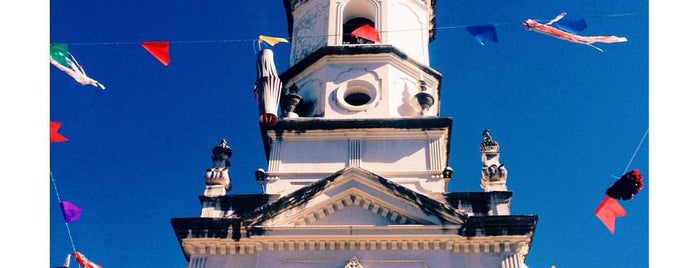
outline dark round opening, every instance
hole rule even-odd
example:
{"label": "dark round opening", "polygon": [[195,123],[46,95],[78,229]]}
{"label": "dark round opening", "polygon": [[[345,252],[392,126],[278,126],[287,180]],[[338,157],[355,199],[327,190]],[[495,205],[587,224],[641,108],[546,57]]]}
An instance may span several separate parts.
{"label": "dark round opening", "polygon": [[356,93],[351,93],[346,95],[344,98],[345,102],[353,106],[359,106],[367,104],[371,101],[371,97],[368,94],[360,92],[354,92]]}

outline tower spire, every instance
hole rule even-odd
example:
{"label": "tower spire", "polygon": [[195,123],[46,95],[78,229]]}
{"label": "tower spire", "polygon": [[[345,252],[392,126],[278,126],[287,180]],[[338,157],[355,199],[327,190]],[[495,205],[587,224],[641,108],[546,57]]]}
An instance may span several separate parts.
{"label": "tower spire", "polygon": [[482,154],[482,161],[483,163],[481,175],[481,186],[486,192],[493,191],[507,191],[506,183],[507,175],[507,171],[504,164],[499,163],[500,152],[499,151],[500,148],[498,143],[492,137],[490,133],[490,129],[486,128],[483,132],[483,141],[480,146],[480,150]]}
{"label": "tower spire", "polygon": [[205,177],[205,183],[206,185],[204,195],[212,197],[215,196],[222,196],[226,194],[226,191],[230,189],[230,179],[228,171],[230,164],[229,159],[232,154],[232,149],[227,144],[226,139],[221,139],[220,143],[212,149],[212,157],[213,167],[206,170]]}

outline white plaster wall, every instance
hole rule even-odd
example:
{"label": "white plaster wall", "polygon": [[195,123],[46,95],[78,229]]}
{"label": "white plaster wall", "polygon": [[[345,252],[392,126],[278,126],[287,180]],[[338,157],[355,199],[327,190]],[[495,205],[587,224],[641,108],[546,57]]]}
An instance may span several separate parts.
{"label": "white plaster wall", "polygon": [[432,116],[439,116],[439,96],[435,89],[438,87],[438,81],[430,76],[422,75],[418,72],[413,70],[407,72],[395,66],[388,65],[389,81],[389,86],[388,90],[391,97],[389,99],[389,110],[392,116],[420,116],[421,109],[415,95],[421,91],[420,78],[426,82],[427,93],[431,94],[434,99],[434,104],[425,115]]}
{"label": "white plaster wall", "polygon": [[335,140],[325,141],[319,140],[317,141],[285,141],[281,143],[279,172],[326,172],[331,173],[346,167],[348,162],[348,140]]}
{"label": "white plaster wall", "polygon": [[373,170],[378,172],[383,171],[424,171],[429,169],[429,160],[425,140],[367,140],[361,142],[361,167],[368,170]]}
{"label": "white plaster wall", "polygon": [[404,0],[400,1],[388,1],[387,10],[385,34],[386,38],[384,43],[390,44],[400,49],[408,54],[410,58],[429,66],[428,43],[428,32],[429,22],[427,18],[429,7],[421,1],[409,0]]}
{"label": "white plaster wall", "polygon": [[[373,58],[374,62],[361,62],[370,58],[353,61],[352,56],[328,58],[324,66],[314,66],[290,81],[289,84],[295,84],[299,89],[298,94],[302,96],[304,103],[313,103],[313,108],[308,112],[297,111],[301,116],[320,117],[331,119],[384,118],[409,117],[420,116],[420,108],[414,96],[421,91],[420,85],[421,73],[415,67],[408,68],[404,66],[399,67],[394,64],[403,64],[400,60],[384,55],[382,59]],[[349,109],[338,102],[338,98],[342,98],[341,93],[352,81],[362,81],[376,90],[376,102],[361,109]],[[436,91],[439,82],[432,77],[428,77],[422,76],[427,85],[427,92],[433,96],[435,102],[426,115],[433,116],[439,116],[439,97]]]}
{"label": "white plaster wall", "polygon": [[290,64],[293,65],[319,48],[328,44],[328,35],[334,34],[329,31],[329,1],[325,1],[308,1],[297,8],[293,13],[294,19],[293,34],[293,38],[290,56]]}

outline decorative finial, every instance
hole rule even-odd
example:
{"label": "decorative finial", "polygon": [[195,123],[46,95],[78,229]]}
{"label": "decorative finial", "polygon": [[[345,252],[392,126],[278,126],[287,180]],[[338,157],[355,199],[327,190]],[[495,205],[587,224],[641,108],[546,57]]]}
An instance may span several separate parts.
{"label": "decorative finial", "polygon": [[484,139],[480,146],[480,150],[483,154],[484,153],[488,152],[495,153],[499,152],[499,145],[496,141],[492,139],[489,128],[487,128],[483,131],[482,135]]}
{"label": "decorative finial", "polygon": [[434,98],[431,94],[427,92],[427,88],[426,83],[424,80],[420,80],[420,88],[421,92],[417,93],[415,96],[417,99],[421,109],[421,115],[425,115],[430,108],[434,103]]}
{"label": "decorative finial", "polygon": [[492,137],[490,133],[490,129],[486,128],[482,133],[483,141],[480,146],[480,150],[482,154],[482,159],[483,163],[481,177],[481,187],[487,191],[506,191],[507,189],[505,184],[507,177],[507,170],[504,164],[499,162],[499,145]]}
{"label": "decorative finial", "polygon": [[[232,155],[232,149],[227,144],[226,140],[222,139],[219,144],[212,149],[212,155],[213,167],[208,169],[205,174],[205,184],[207,185],[207,189],[204,195],[211,196],[225,195],[225,191],[230,190],[230,178],[228,172],[228,168],[230,165],[229,159]],[[224,186],[220,191],[215,189],[216,187],[220,187]]]}
{"label": "decorative finial", "polygon": [[285,108],[284,106],[285,112],[285,117],[292,118],[296,118],[300,116],[295,112],[295,110],[297,105],[301,102],[303,98],[298,94],[298,87],[294,84],[288,88],[288,92],[285,96],[284,99]]}
{"label": "decorative finial", "polygon": [[214,164],[214,167],[226,167],[230,166],[230,162],[228,160],[232,154],[232,150],[227,144],[226,140],[222,139],[219,144],[212,149],[212,160]]}

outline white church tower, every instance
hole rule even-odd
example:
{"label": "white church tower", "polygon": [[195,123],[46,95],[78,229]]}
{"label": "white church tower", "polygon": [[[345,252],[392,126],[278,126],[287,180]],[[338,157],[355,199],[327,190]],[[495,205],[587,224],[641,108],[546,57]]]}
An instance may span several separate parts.
{"label": "white church tower", "polygon": [[[263,194],[229,195],[228,160],[232,153],[224,140],[212,150],[213,167],[205,171],[205,193],[199,197],[202,204],[200,217],[171,219],[189,268],[232,267],[336,268],[349,267],[482,267],[515,268],[523,267],[538,219],[536,215],[510,215],[511,192],[506,187],[507,170],[499,161],[499,146],[486,129],[481,146],[483,169],[479,179],[483,192],[447,192],[447,185],[455,172],[448,166],[452,119],[439,116],[441,74],[429,66],[428,43],[435,38],[435,0],[284,0],[292,45],[289,69],[277,76],[270,49],[259,53],[256,89],[260,102],[260,131],[268,162],[267,168],[255,171],[256,178],[264,190]],[[367,24],[378,32],[378,40],[373,41],[350,34],[356,29]],[[462,180],[471,178],[477,183],[479,174],[465,174]]]}

